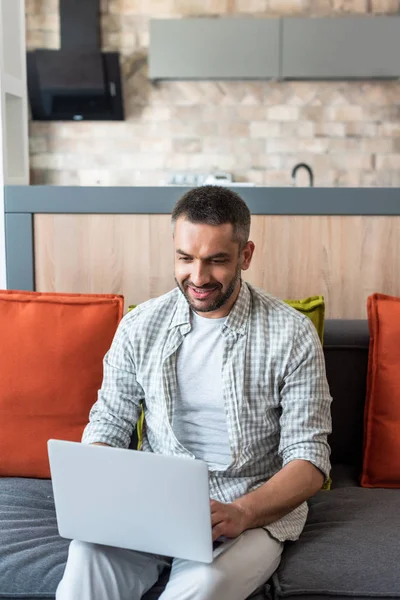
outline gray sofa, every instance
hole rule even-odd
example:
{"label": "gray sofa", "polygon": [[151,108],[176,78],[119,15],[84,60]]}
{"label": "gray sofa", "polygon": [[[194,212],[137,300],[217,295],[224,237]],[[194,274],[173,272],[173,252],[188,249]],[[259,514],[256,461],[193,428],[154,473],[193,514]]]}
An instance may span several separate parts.
{"label": "gray sofa", "polygon": [[[328,379],[334,400],[332,405],[333,431],[330,440],[332,451],[332,491],[320,491],[310,501],[309,517],[304,531],[299,541],[286,544],[281,564],[271,581],[253,595],[253,599],[261,600],[270,597],[294,600],[298,599],[321,600],[333,596],[341,598],[349,597],[364,600],[400,597],[400,490],[365,489],[358,486],[362,460],[363,422],[369,336],[366,321],[328,321],[326,322],[324,346]],[[58,535],[50,481],[16,478],[1,478],[0,483],[0,598],[9,600],[17,598],[41,600],[53,598],[56,587],[63,573],[69,542]],[[155,588],[145,595],[146,600],[155,600],[159,596],[168,576],[166,572]]]}

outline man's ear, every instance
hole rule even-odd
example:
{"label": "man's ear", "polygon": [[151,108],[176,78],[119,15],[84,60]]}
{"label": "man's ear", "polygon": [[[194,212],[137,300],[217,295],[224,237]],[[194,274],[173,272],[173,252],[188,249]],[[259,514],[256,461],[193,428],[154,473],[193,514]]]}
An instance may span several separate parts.
{"label": "man's ear", "polygon": [[253,255],[255,249],[255,245],[252,241],[248,241],[244,247],[242,251],[242,260],[241,269],[243,270],[247,270],[250,266]]}

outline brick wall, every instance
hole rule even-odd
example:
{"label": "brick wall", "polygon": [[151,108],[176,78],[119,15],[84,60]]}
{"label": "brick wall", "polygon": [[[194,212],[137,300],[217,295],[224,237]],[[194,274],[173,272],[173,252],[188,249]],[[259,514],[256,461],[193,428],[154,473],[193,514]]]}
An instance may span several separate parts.
{"label": "brick wall", "polygon": [[[238,14],[264,17],[282,15],[397,14],[400,10],[400,0],[101,0],[103,49],[120,51],[122,55],[126,122],[30,123],[31,184],[80,185],[159,185],[173,171],[206,172],[220,170],[232,172],[236,179],[272,186],[291,185],[290,171],[299,160],[309,163],[314,170],[316,186],[400,186],[400,82],[242,82],[238,81],[204,82],[165,82],[153,84],[147,80],[148,17],[167,17]],[[58,0],[26,0],[27,45],[29,49],[37,47],[59,48]]]}

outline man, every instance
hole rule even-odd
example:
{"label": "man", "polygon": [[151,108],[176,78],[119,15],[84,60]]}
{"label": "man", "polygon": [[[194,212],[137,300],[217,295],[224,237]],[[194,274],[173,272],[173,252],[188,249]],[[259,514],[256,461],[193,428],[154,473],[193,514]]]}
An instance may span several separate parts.
{"label": "man", "polygon": [[[329,393],[321,344],[311,321],[279,300],[241,281],[241,273],[250,267],[255,245],[249,239],[250,213],[245,203],[235,192],[223,187],[205,186],[189,190],[176,204],[172,216],[177,288],[161,297],[146,302],[124,317],[104,361],[104,380],[83,436],[83,442],[128,447],[133,429],[144,405],[143,451],[200,458],[208,463],[213,537],[236,538],[223,542],[224,550],[210,565],[177,559],[173,559],[169,583],[161,596],[161,600],[243,600],[269,578],[279,564],[284,541],[298,539],[308,514],[306,500],[314,494],[328,477],[330,468],[327,438],[331,428]],[[156,582],[161,572],[171,561],[159,556],[72,541],[64,577],[57,590],[57,600],[139,600]]]}

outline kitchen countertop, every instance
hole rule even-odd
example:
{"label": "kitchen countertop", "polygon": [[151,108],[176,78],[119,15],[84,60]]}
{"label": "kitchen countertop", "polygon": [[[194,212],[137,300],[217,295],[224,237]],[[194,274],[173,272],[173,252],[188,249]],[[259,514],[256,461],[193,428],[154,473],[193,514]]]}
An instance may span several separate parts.
{"label": "kitchen countertop", "polygon": [[[32,186],[5,186],[5,214],[36,214],[40,213],[61,214],[170,214],[174,203],[190,188],[177,186],[139,187],[108,187]],[[236,188],[232,186],[245,200],[253,214],[290,215],[400,215],[400,188],[358,188],[278,187],[244,187]]]}

